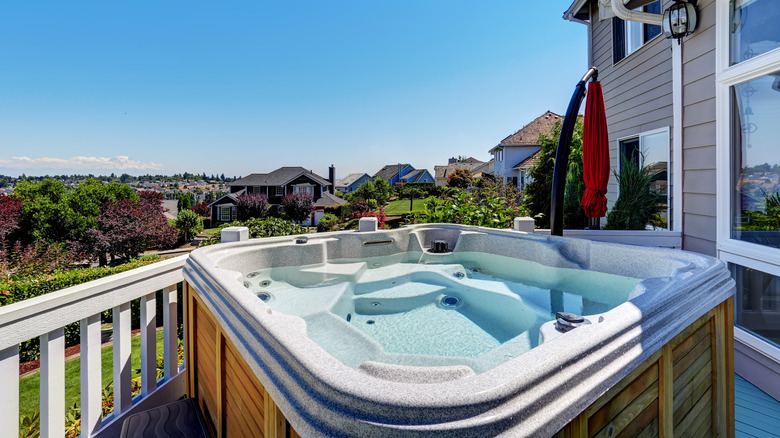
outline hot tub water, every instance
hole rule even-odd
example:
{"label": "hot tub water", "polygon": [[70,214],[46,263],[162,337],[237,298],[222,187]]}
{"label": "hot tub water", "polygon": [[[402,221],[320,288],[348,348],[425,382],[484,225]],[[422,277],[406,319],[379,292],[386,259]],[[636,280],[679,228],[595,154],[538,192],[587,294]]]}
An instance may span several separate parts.
{"label": "hot tub water", "polygon": [[519,259],[483,253],[450,253],[446,255],[411,252],[407,254],[363,259],[341,259],[315,265],[264,269],[247,273],[242,278],[243,284],[276,311],[301,317],[306,321],[309,335],[316,343],[348,366],[358,367],[367,360],[388,363],[425,366],[446,365],[466,365],[478,373],[519,355],[538,345],[540,341],[539,326],[555,318],[555,312],[562,311],[583,315],[601,314],[626,301],[639,279],[578,269],[554,268]]}

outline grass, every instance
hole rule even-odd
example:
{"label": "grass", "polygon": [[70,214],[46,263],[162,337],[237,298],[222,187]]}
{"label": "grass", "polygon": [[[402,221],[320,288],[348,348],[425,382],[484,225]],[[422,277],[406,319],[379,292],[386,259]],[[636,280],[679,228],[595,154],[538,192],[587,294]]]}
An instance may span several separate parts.
{"label": "grass", "polygon": [[391,203],[384,208],[385,214],[389,216],[395,216],[411,212],[416,213],[421,213],[425,211],[424,205],[425,203],[425,199],[414,199],[413,204],[412,210],[408,209],[410,204],[408,199],[399,199]]}
{"label": "grass", "polygon": [[[40,373],[35,373],[20,379],[20,416],[31,416],[40,410],[39,399]],[[67,360],[65,364],[65,405],[67,409],[76,403],[80,403],[80,357],[75,357]],[[102,372],[101,384],[103,388],[113,381],[113,344],[102,348],[101,352]],[[132,379],[140,375],[140,336],[131,337],[131,357]],[[156,334],[156,348],[158,357],[162,357],[163,351],[163,331],[159,330]]]}
{"label": "grass", "polygon": [[208,228],[203,230],[202,232],[211,235],[215,235],[219,233],[220,232],[220,228],[218,227],[214,228]]}

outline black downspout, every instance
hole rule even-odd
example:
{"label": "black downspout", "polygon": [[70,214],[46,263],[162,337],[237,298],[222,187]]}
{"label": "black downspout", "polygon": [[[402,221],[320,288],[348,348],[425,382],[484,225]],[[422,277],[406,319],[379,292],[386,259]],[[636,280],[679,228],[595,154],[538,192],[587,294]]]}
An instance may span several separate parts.
{"label": "black downspout", "polygon": [[571,146],[571,141],[580,106],[586,93],[586,83],[588,79],[597,80],[598,69],[593,66],[577,84],[571,99],[561,128],[556,155],[552,186],[550,219],[551,223],[551,235],[563,236],[563,206],[569,157]]}

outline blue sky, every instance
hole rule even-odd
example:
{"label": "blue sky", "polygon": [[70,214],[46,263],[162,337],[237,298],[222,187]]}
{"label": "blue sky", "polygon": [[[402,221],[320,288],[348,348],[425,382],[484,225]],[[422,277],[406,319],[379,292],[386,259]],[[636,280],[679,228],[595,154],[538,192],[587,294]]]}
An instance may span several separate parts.
{"label": "blue sky", "polygon": [[336,165],[338,178],[353,172],[375,173],[385,164],[403,162],[431,170],[451,156],[466,155],[487,161],[491,147],[548,109],[563,114],[577,80],[586,70],[586,27],[560,18],[569,1],[298,1],[277,2],[251,1],[4,2],[0,9],[0,174],[127,173],[131,174],[188,172],[235,175],[269,171],[284,165],[307,167],[324,176],[330,163]]}

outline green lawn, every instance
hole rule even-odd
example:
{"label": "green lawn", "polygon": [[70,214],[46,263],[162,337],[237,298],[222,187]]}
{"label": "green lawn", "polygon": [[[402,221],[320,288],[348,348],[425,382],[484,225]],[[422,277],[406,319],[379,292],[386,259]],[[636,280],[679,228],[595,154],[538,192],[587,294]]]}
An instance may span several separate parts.
{"label": "green lawn", "polygon": [[220,228],[218,227],[214,228],[208,228],[203,230],[203,234],[204,233],[211,235],[215,235],[219,233],[220,232]]}
{"label": "green lawn", "polygon": [[391,203],[384,208],[385,214],[389,216],[395,216],[411,212],[416,213],[420,213],[424,212],[425,199],[414,199],[413,203],[413,207],[411,211],[409,210],[410,203],[408,199],[399,199]]}
{"label": "green lawn", "polygon": [[[20,415],[26,415],[30,416],[39,411],[39,396],[40,374],[36,373],[20,379]],[[80,356],[65,361],[65,384],[66,410],[80,400]],[[113,345],[102,348],[102,387],[106,387],[113,379]],[[141,374],[135,370],[140,370],[140,336],[131,338],[131,355],[132,379]],[[158,358],[163,356],[163,331],[161,330],[156,333],[157,340],[156,345]]]}

